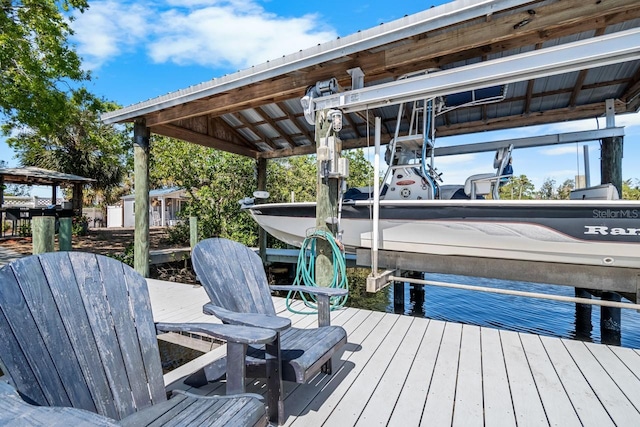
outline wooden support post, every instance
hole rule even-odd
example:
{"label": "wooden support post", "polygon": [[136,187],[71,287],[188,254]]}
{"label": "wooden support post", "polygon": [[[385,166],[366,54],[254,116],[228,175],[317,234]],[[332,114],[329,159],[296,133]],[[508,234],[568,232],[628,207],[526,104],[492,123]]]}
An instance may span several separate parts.
{"label": "wooden support post", "polygon": [[70,217],[59,218],[59,230],[58,235],[59,251],[72,251],[72,218]]}
{"label": "wooden support post", "polygon": [[[601,313],[600,325],[601,331],[601,342],[604,344],[620,346],[621,342],[621,309],[619,308],[601,306]],[[602,292],[601,300],[621,302],[621,298],[619,294],[612,292]]]}
{"label": "wooden support post", "polygon": [[405,287],[405,282],[398,281],[394,281],[394,313],[399,314],[404,314]]}
{"label": "wooden support post", "polygon": [[280,363],[281,359],[280,339],[280,334],[278,331],[276,339],[271,343],[265,344],[265,357],[267,377],[267,404],[269,421],[274,425],[280,425],[284,424],[284,393]]}
{"label": "wooden support post", "polygon": [[606,184],[610,183],[614,185],[618,191],[620,198],[622,198],[622,168],[623,146],[623,137],[602,138],[601,159],[601,183]]}
{"label": "wooden support post", "polygon": [[[267,159],[263,158],[259,158],[256,163],[257,171],[257,189],[260,191],[266,191],[267,187]],[[259,226],[258,240],[259,254],[262,260],[263,264],[266,263],[267,234],[267,232]]]}
{"label": "wooden support post", "polygon": [[[413,307],[411,315],[421,317],[425,314],[424,308],[425,296],[425,292],[424,285],[412,284],[410,286],[410,301],[413,302]],[[416,279],[423,279],[423,273],[413,271],[413,272],[408,273],[408,277]]]}
{"label": "wooden support post", "polygon": [[[592,316],[592,305],[576,303],[575,306],[575,338],[584,341],[591,341],[592,324],[591,320]],[[575,297],[580,298],[591,299],[591,294],[588,290],[581,288],[575,288]]]}
{"label": "wooden support post", "polygon": [[72,196],[72,209],[75,215],[82,216],[83,198],[83,184],[76,183],[73,185]]}
{"label": "wooden support post", "polygon": [[[337,230],[337,224],[331,224],[331,229],[327,223],[328,219],[337,218],[338,184],[338,179],[322,178],[322,168],[325,167],[327,162],[318,160],[317,165],[317,194],[316,217],[316,229],[332,233],[335,237]],[[316,285],[326,287],[330,285],[333,278],[334,270],[332,255],[332,251],[329,242],[319,239],[316,244],[316,258],[315,263]],[[317,149],[321,146],[325,139],[328,135],[332,125],[330,120],[327,116],[327,109],[317,113],[315,127],[315,140]],[[337,149],[341,152],[341,146]],[[339,140],[336,144],[340,146]]]}
{"label": "wooden support post", "polygon": [[135,179],[134,183],[135,201],[134,213],[135,217],[134,260],[134,267],[136,271],[144,277],[149,277],[149,254],[150,250],[149,243],[149,150],[150,130],[146,126],[146,121],[143,119],[135,122],[134,127],[134,173]]}
{"label": "wooden support post", "polygon": [[4,191],[5,187],[4,186],[4,175],[0,175],[0,207],[2,207],[4,203]]}
{"label": "wooden support post", "polygon": [[42,216],[38,217],[33,217],[31,221],[32,231],[32,244],[33,246],[32,253],[37,254],[54,251],[55,231],[55,217],[51,216]]}
{"label": "wooden support post", "polygon": [[189,217],[190,235],[190,245],[191,251],[197,244],[199,239],[198,238],[198,218],[194,216]]}
{"label": "wooden support post", "polygon": [[[609,183],[613,184],[616,188],[621,199],[622,197],[622,168],[623,146],[623,137],[612,137],[602,139],[601,158],[601,183],[605,184]],[[601,330],[601,342],[607,344],[620,345],[621,339],[621,308],[602,307],[600,324]],[[603,292],[601,297],[603,300],[620,301],[620,295],[612,292]],[[608,123],[613,121],[614,118],[608,117]]]}
{"label": "wooden support post", "polygon": [[57,199],[57,183],[53,183],[51,187],[52,187],[51,205],[56,205]]}

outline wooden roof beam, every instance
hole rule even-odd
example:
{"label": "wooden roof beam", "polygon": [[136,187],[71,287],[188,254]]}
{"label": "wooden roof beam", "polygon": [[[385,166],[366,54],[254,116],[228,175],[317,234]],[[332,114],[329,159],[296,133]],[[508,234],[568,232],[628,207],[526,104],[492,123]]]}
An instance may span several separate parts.
{"label": "wooden roof beam", "polygon": [[183,128],[170,124],[156,125],[151,130],[153,133],[194,143],[208,147],[218,149],[252,158],[256,158],[259,152],[240,145],[235,141],[225,140],[200,133]]}
{"label": "wooden roof beam", "polygon": [[640,108],[640,67],[634,76],[630,81],[624,91],[622,98],[626,103],[627,107],[625,111],[638,111]]}

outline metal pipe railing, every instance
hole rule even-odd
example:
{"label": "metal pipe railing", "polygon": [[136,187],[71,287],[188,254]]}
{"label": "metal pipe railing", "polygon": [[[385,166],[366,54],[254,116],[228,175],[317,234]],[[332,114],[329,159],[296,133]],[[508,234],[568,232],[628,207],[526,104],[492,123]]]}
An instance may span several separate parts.
{"label": "metal pipe railing", "polygon": [[640,310],[640,304],[618,302],[614,301],[596,300],[582,298],[531,292],[493,288],[489,287],[468,285],[419,279],[394,276],[389,276],[389,281],[394,281],[412,283],[416,284],[467,290],[507,295],[527,297],[552,300],[556,301],[595,305],[608,307],[621,308]]}

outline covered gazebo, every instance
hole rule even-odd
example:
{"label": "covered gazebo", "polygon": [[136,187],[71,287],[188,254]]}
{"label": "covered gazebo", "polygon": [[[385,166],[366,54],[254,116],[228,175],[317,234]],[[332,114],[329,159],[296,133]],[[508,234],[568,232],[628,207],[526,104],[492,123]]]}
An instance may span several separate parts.
{"label": "covered gazebo", "polygon": [[[622,129],[615,126],[615,115],[637,112],[640,105],[640,3],[635,0],[457,0],[428,10],[196,85],[103,115],[105,123],[134,122],[136,210],[136,270],[148,276],[148,151],[151,132],[255,158],[257,162],[259,189],[265,188],[267,159],[316,153],[315,127],[306,119],[301,99],[314,87],[316,109],[337,108],[345,113],[340,137],[343,149],[366,147],[372,139],[373,116],[382,118],[382,143],[390,141],[396,127],[409,128],[410,116],[398,116],[397,103],[423,97],[449,97],[451,108],[438,116],[434,129],[439,137],[597,117],[607,117],[607,127],[566,138],[555,136],[519,140],[513,148],[591,140],[602,140],[602,179],[621,188]],[[435,156],[495,150],[495,145],[480,143],[464,146],[435,148]],[[492,93],[492,103],[473,102],[483,89]]]}
{"label": "covered gazebo", "polygon": [[23,167],[21,168],[0,168],[0,207],[4,207],[4,185],[9,184],[33,185],[50,186],[52,191],[51,196],[51,205],[56,205],[57,193],[57,187],[72,185],[72,196],[70,209],[77,215],[82,215],[83,197],[82,191],[84,186],[96,181],[95,179],[83,177],[35,167]]}

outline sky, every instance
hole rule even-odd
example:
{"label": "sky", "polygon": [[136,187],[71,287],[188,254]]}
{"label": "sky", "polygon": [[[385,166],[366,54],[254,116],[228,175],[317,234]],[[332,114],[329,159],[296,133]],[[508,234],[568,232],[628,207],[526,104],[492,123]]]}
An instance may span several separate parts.
{"label": "sky", "polygon": [[[125,106],[169,93],[328,41],[379,25],[446,2],[442,0],[403,0],[397,3],[379,0],[325,0],[321,2],[294,0],[89,0],[90,8],[83,14],[78,14],[72,24],[75,34],[71,40],[83,60],[84,68],[91,71],[93,78],[87,87],[95,94]],[[546,178],[554,179],[557,185],[584,172],[582,143],[516,150],[513,155],[515,175],[526,174],[539,189]],[[513,130],[437,139],[435,145],[440,146],[544,135],[577,130],[591,130],[604,127],[604,119],[586,121],[531,127]],[[438,158],[436,166],[447,184],[462,184],[467,176],[476,173],[492,172],[493,153],[453,156]],[[615,125],[626,126],[623,165],[623,179],[640,179],[640,172],[636,165],[640,155],[640,114],[617,116]],[[589,142],[591,185],[599,184],[599,142]],[[0,158],[13,167],[18,165],[13,153],[0,138]]]}

